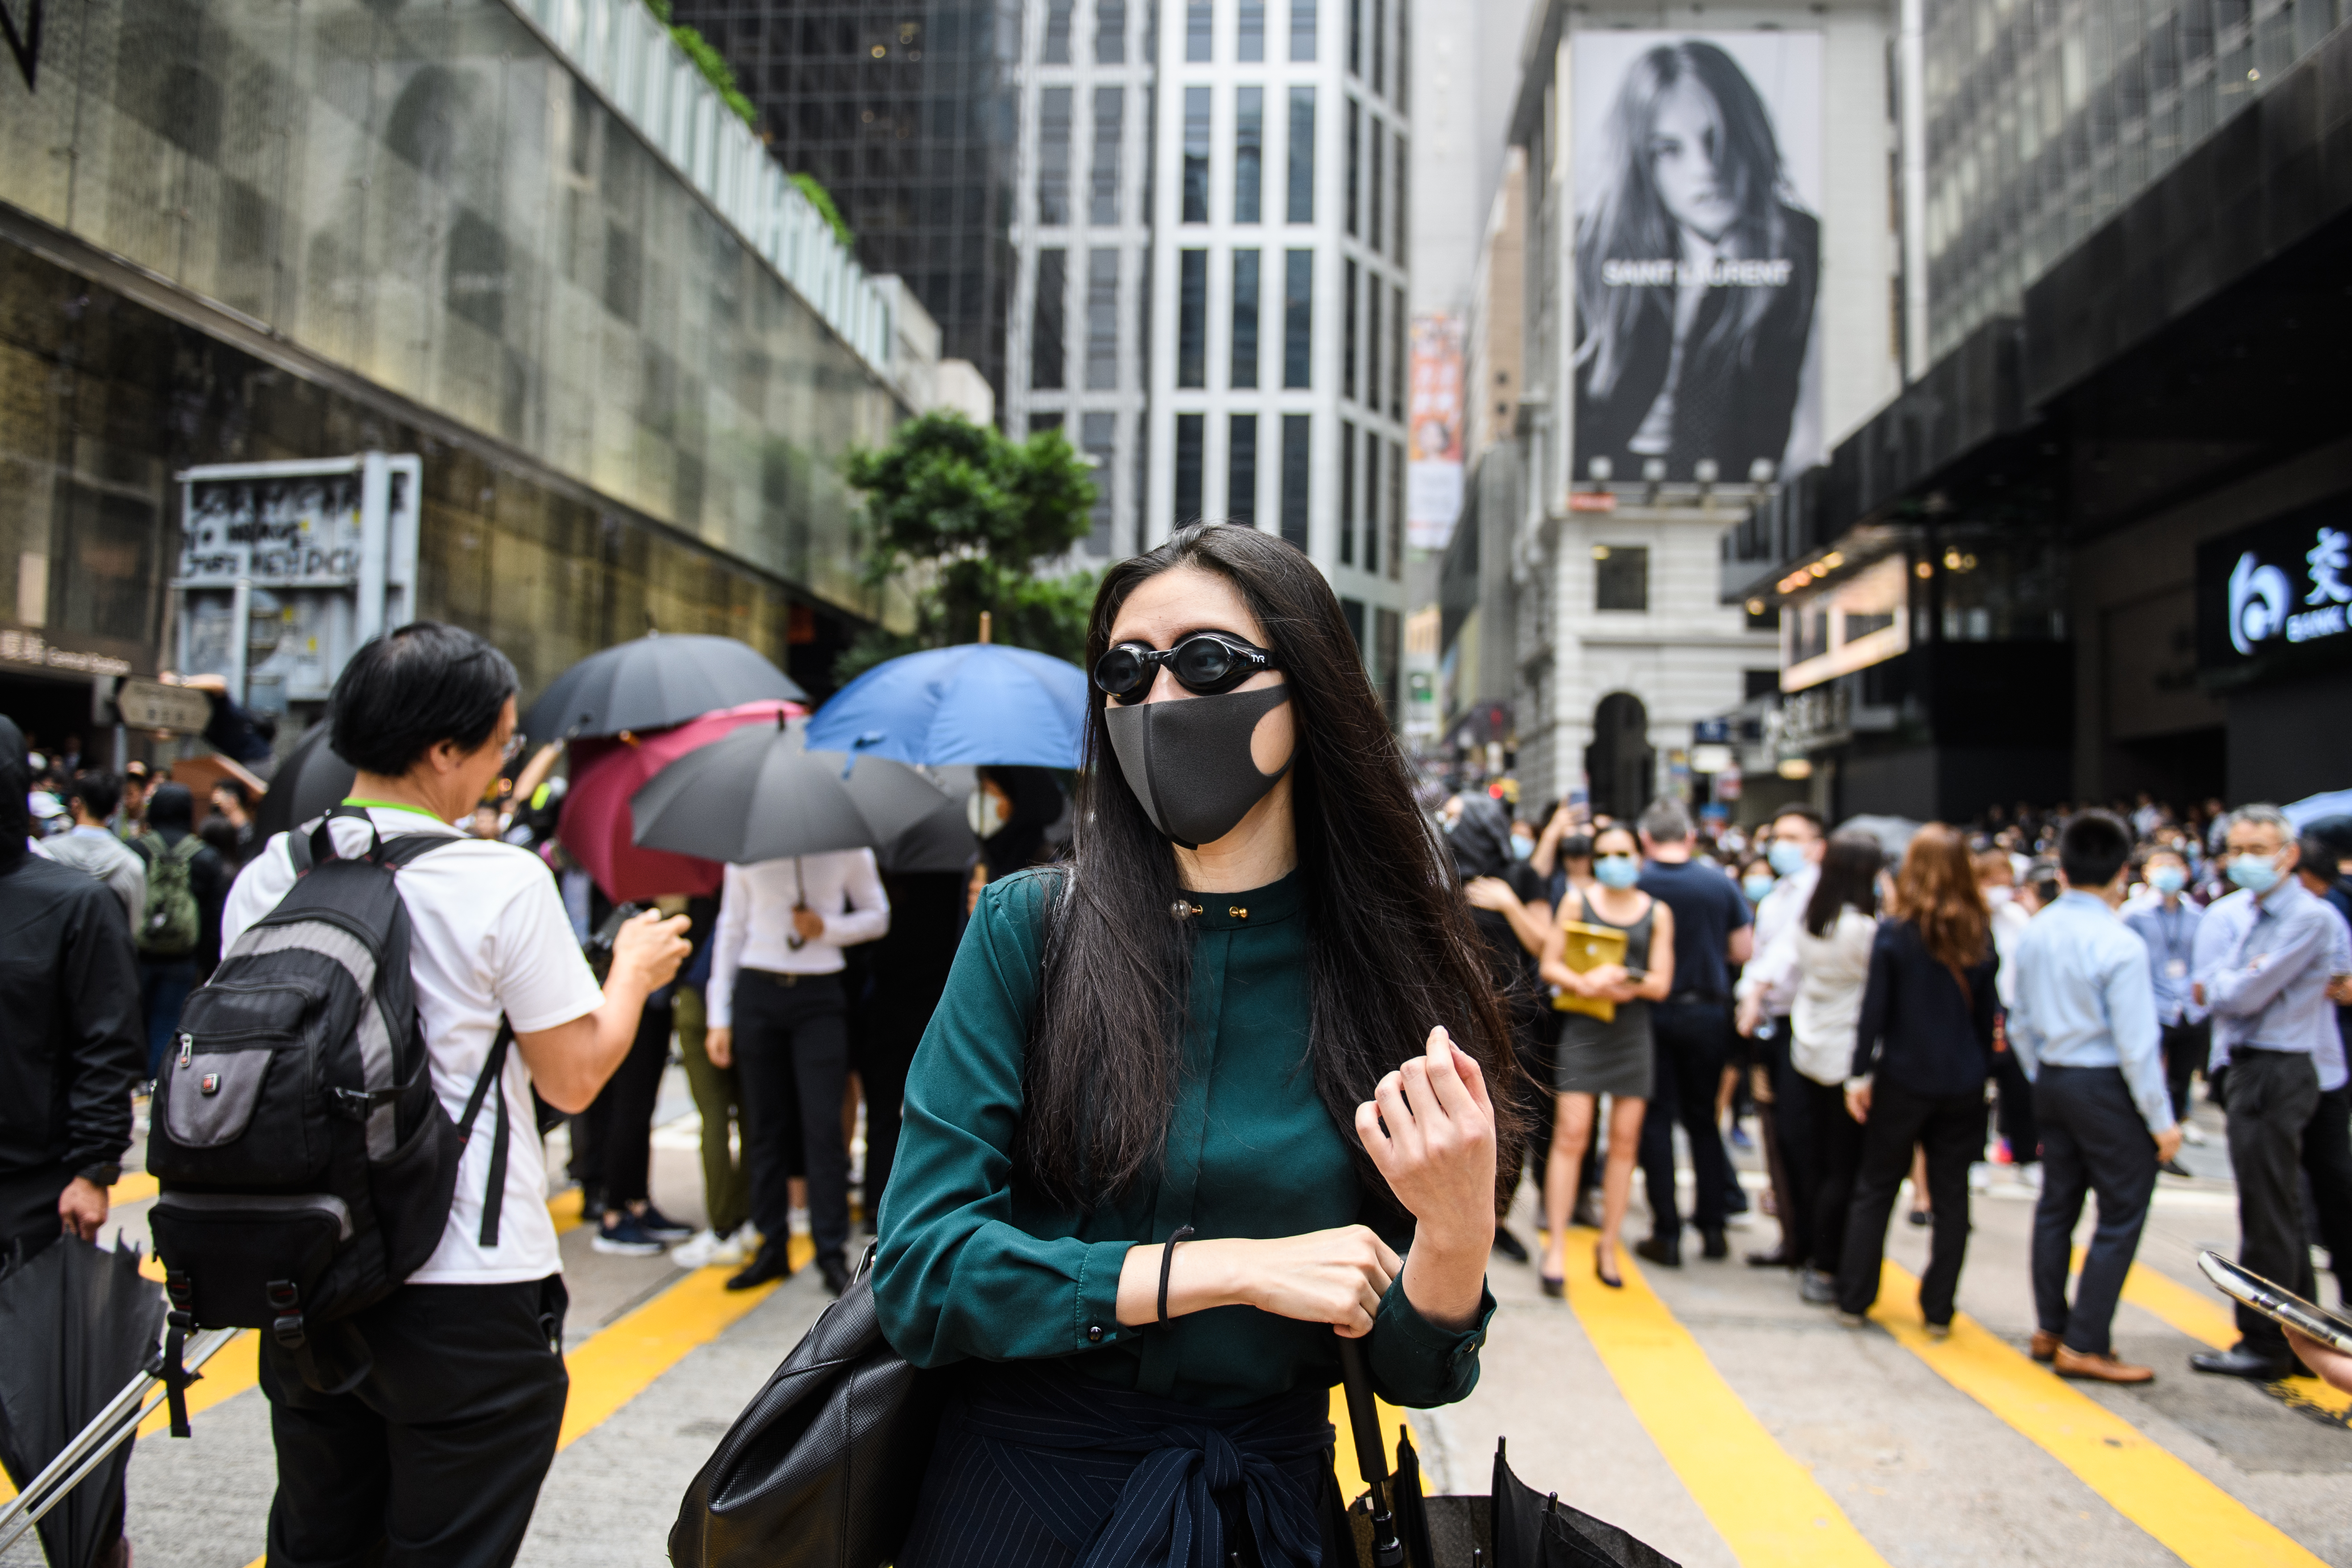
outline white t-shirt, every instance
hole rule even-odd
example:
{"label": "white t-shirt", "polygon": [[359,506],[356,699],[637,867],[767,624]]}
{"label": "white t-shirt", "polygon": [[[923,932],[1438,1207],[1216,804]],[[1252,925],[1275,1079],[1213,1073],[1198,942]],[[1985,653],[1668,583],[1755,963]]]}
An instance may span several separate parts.
{"label": "white t-shirt", "polygon": [[[437,832],[460,841],[404,866],[397,874],[411,924],[411,964],[435,1089],[452,1121],[461,1116],[496,1037],[502,1012],[520,1034],[556,1027],[600,1007],[603,994],[581,951],[548,868],[525,848],[472,837],[418,811],[375,807],[368,813],[384,837]],[[410,1283],[486,1284],[534,1280],[562,1270],[556,1237],[547,1208],[543,1147],[535,1131],[530,1075],[520,1050],[509,1047],[501,1080],[509,1117],[509,1148],[498,1246],[487,1251],[478,1244],[497,1106],[486,1102],[464,1150],[452,1209],[440,1245]],[[273,910],[295,883],[295,873],[281,833],[242,870],[226,903],[222,936],[225,952],[248,926]],[[334,827],[337,845],[352,854],[365,850],[367,837],[356,822],[339,819]]]}

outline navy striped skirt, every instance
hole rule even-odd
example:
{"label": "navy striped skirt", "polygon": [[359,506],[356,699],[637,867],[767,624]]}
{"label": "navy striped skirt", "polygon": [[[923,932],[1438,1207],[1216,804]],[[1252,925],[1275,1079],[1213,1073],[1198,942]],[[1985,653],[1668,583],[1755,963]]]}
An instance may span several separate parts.
{"label": "navy striped skirt", "polygon": [[1210,1408],[1096,1384],[1057,1363],[971,1363],[947,1408],[898,1568],[1228,1568],[1235,1553],[1248,1568],[1320,1568],[1325,1552],[1333,1437],[1327,1390],[1303,1389],[1236,1409]]}

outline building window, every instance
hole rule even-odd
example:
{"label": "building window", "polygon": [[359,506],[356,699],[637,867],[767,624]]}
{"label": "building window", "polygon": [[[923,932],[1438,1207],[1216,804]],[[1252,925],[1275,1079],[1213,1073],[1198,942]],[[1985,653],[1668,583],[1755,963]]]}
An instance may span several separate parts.
{"label": "building window", "polygon": [[1206,62],[1212,60],[1213,13],[1212,0],[1187,0],[1186,37],[1186,60],[1192,62]]}
{"label": "building window", "polygon": [[1287,151],[1287,221],[1297,225],[1314,221],[1314,194],[1316,96],[1313,86],[1291,89]]}
{"label": "building window", "polygon": [[1074,0],[1047,0],[1045,28],[1041,58],[1044,64],[1069,64],[1071,59],[1071,28]]}
{"label": "building window", "polygon": [[1406,208],[1409,184],[1407,142],[1402,134],[1393,136],[1395,243],[1391,254],[1402,261],[1408,257],[1409,235]]}
{"label": "building window", "polygon": [[[1147,388],[1150,385],[1153,329],[1152,315],[1153,309],[1154,254],[1148,244],[1138,250],[1139,281],[1136,295],[1136,305],[1138,311],[1136,339],[1139,355],[1138,384]],[[1139,508],[1149,487],[1139,487],[1137,491]],[[1139,445],[1148,444],[1148,436],[1139,436]]]}
{"label": "building window", "polygon": [[1255,389],[1259,384],[1261,289],[1261,252],[1255,249],[1237,249],[1233,255],[1230,386],[1235,389]]}
{"label": "building window", "polygon": [[1361,77],[1363,0],[1348,0],[1349,18],[1348,69],[1350,73]]}
{"label": "building window", "polygon": [[1377,416],[1380,409],[1381,397],[1382,336],[1381,328],[1382,290],[1377,274],[1367,274],[1367,289],[1369,317],[1367,331],[1367,372],[1364,404],[1368,411]]}
{"label": "building window", "polygon": [[1389,445],[1387,514],[1387,574],[1391,580],[1401,579],[1404,555],[1404,533],[1405,524],[1404,483],[1406,473],[1403,449],[1400,442],[1391,441]]}
{"label": "building window", "polygon": [[1027,434],[1033,437],[1046,433],[1059,433],[1064,429],[1066,416],[1063,410],[1032,410],[1027,420]]}
{"label": "building window", "polygon": [[1359,265],[1352,258],[1344,263],[1342,331],[1343,335],[1342,394],[1345,399],[1353,400],[1358,396],[1358,351]]}
{"label": "building window", "polygon": [[1089,223],[1100,226],[1115,226],[1119,221],[1119,185],[1123,131],[1124,89],[1118,87],[1096,88],[1093,98],[1093,137],[1089,209]]}
{"label": "building window", "polygon": [[1289,59],[1296,63],[1314,62],[1317,53],[1318,0],[1290,0],[1289,23]]}
{"label": "building window", "polygon": [[1370,147],[1370,182],[1369,186],[1368,244],[1375,255],[1382,252],[1384,233],[1383,218],[1384,165],[1385,141],[1382,123],[1377,116],[1370,116],[1368,126]]}
{"label": "building window", "polygon": [[1237,60],[1243,62],[1262,62],[1265,58],[1265,0],[1239,0],[1237,25]]}
{"label": "building window", "polygon": [[1209,163],[1211,130],[1211,89],[1206,87],[1187,87],[1184,98],[1182,203],[1182,222],[1205,223],[1208,219]]}
{"label": "building window", "polygon": [[1089,515],[1092,524],[1087,548],[1097,556],[1112,555],[1113,500],[1112,475],[1117,415],[1109,412],[1087,412],[1081,415],[1081,447],[1092,465],[1091,479],[1097,495]]}
{"label": "building window", "polygon": [[1176,416],[1174,510],[1173,522],[1180,527],[1202,518],[1204,414],[1181,414]]}
{"label": "building window", "polygon": [[1205,386],[1206,250],[1188,249],[1180,253],[1179,333],[1176,385],[1188,389]]}
{"label": "building window", "polygon": [[1401,286],[1393,289],[1391,322],[1391,416],[1401,421],[1404,419],[1408,364],[1407,351],[1407,302],[1405,291]]}
{"label": "building window", "polygon": [[1398,710],[1402,657],[1402,617],[1396,610],[1375,606],[1373,662],[1377,668],[1375,684],[1384,707],[1393,721]]}
{"label": "building window", "polygon": [[1065,328],[1066,267],[1066,252],[1060,248],[1045,248],[1039,251],[1031,335],[1032,365],[1031,383],[1032,389],[1059,389],[1065,386]]}
{"label": "building window", "polygon": [[1598,611],[1644,612],[1647,608],[1647,547],[1641,546],[1598,544],[1592,546],[1595,589],[1594,607]]}
{"label": "building window", "polygon": [[1229,434],[1226,515],[1230,521],[1245,526],[1255,526],[1257,418],[1256,415],[1234,415],[1229,420]]}
{"label": "building window", "polygon": [[1342,565],[1353,565],[1356,552],[1356,477],[1357,431],[1353,423],[1343,421],[1341,425],[1339,460],[1339,558]]}
{"label": "building window", "polygon": [[1255,224],[1260,221],[1264,123],[1264,89],[1259,87],[1237,88],[1235,102],[1234,184],[1233,223]]}
{"label": "building window", "polygon": [[1372,58],[1371,88],[1376,95],[1385,93],[1386,27],[1386,0],[1373,0],[1371,27],[1371,54]]}
{"label": "building window", "polygon": [[1359,213],[1360,205],[1360,110],[1358,103],[1351,98],[1347,104],[1346,125],[1346,231],[1349,237],[1357,237],[1360,232]]}
{"label": "building window", "polygon": [[1364,445],[1364,564],[1366,572],[1376,574],[1380,572],[1381,513],[1380,462],[1381,444],[1376,432],[1366,430]]}
{"label": "building window", "polygon": [[1069,222],[1069,183],[1072,107],[1072,89],[1063,87],[1045,89],[1040,95],[1039,127],[1040,149],[1037,195],[1038,220],[1042,226],[1060,226]]}
{"label": "building window", "polygon": [[1306,388],[1311,386],[1312,250],[1295,249],[1286,252],[1285,308],[1285,388]]}
{"label": "building window", "polygon": [[1086,309],[1086,386],[1091,390],[1115,390],[1118,384],[1118,293],[1120,256],[1118,250],[1105,247],[1089,250]]}
{"label": "building window", "polygon": [[1124,64],[1126,57],[1127,0],[1097,0],[1096,11],[1095,60],[1099,64]]}
{"label": "building window", "polygon": [[1282,450],[1280,528],[1283,539],[1304,552],[1309,548],[1309,490],[1311,468],[1311,415],[1297,414],[1282,416]]}
{"label": "building window", "polygon": [[1352,598],[1343,598],[1341,602],[1344,620],[1360,654],[1360,659],[1365,657],[1367,606],[1363,601]]}
{"label": "building window", "polygon": [[1133,467],[1130,493],[1135,521],[1134,553],[1142,553],[1148,547],[1151,525],[1148,513],[1147,498],[1150,492],[1151,438],[1151,420],[1146,417],[1138,420],[1133,429]]}

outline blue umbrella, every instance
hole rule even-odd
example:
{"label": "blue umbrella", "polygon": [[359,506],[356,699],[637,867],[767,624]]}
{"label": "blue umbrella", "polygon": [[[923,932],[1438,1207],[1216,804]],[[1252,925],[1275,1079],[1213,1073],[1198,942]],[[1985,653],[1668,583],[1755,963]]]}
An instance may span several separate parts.
{"label": "blue umbrella", "polygon": [[1077,666],[1036,651],[992,644],[970,644],[900,656],[866,671],[825,703],[809,723],[805,743],[809,748],[885,757],[917,765],[1028,765],[1073,770],[1079,765],[1090,685]]}

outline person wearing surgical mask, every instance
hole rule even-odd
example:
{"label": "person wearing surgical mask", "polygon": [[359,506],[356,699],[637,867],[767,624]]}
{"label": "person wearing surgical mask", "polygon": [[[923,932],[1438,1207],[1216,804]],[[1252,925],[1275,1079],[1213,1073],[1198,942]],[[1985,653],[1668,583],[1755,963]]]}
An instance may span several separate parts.
{"label": "person wearing surgical mask", "polygon": [[[871,1289],[879,1328],[896,1352],[922,1368],[955,1367],[936,1442],[913,1491],[900,1568],[1008,1568],[1034,1562],[1048,1538],[1093,1542],[1097,1568],[1157,1562],[1172,1531],[1192,1530],[1193,1562],[1284,1562],[1310,1556],[1329,1469],[1329,1389],[1340,1379],[1338,1335],[1360,1342],[1383,1394],[1404,1406],[1444,1405],[1469,1394],[1495,1300],[1486,1289],[1497,1168],[1517,1159],[1510,1028],[1459,892],[1331,587],[1306,553],[1250,527],[1194,523],[1104,574],[1087,631],[1091,700],[1067,858],[992,880],[983,891],[907,1080],[904,1130],[883,1205]],[[1238,1478],[1205,1510],[1150,1477],[1194,1470],[1219,1454]]]}
{"label": "person wearing surgical mask", "polygon": [[1747,1261],[1757,1267],[1799,1267],[1811,1254],[1811,1136],[1803,1122],[1805,1109],[1790,1062],[1790,1017],[1796,1002],[1800,975],[1797,937],[1818,882],[1826,843],[1821,814],[1808,805],[1791,805],[1779,811],[1763,838],[1763,860],[1743,878],[1743,887],[1755,909],[1752,960],[1744,966],[1735,989],[1737,1033],[1751,1044],[1750,1059],[1761,1080],[1758,1095],[1759,1122],[1782,1237],[1774,1249],[1748,1253]]}
{"label": "person wearing surgical mask", "polygon": [[[2253,804],[2230,814],[2221,855],[2223,873],[2237,890],[2209,906],[2198,930],[2191,968],[2192,999],[2212,1017],[2211,1071],[2221,1076],[2216,1091],[2228,1113],[2227,1137],[2238,1194],[2241,1266],[2308,1299],[2316,1299],[2301,1204],[2303,1140],[2324,1096],[2347,1085],[2347,1072],[2334,1003],[2352,994],[2352,932],[2333,907],[2310,893],[2294,874],[2300,858],[2294,827],[2275,805]],[[2294,1372],[2298,1365],[2279,1327],[2266,1316],[2242,1305],[2235,1310],[2241,1339],[2231,1349],[2191,1356],[2196,1371],[2268,1382]]]}
{"label": "person wearing surgical mask", "polygon": [[2210,1019],[2192,995],[2191,970],[2203,911],[2187,894],[2190,868],[2179,849],[2161,846],[2147,852],[2140,869],[2147,895],[2124,911],[2124,921],[2147,946],[2167,1081],[2173,1113],[2188,1143],[2201,1144],[2205,1137],[2190,1121],[2192,1077],[2205,1068],[2211,1036]]}

